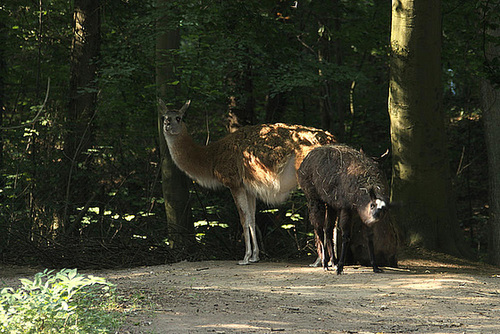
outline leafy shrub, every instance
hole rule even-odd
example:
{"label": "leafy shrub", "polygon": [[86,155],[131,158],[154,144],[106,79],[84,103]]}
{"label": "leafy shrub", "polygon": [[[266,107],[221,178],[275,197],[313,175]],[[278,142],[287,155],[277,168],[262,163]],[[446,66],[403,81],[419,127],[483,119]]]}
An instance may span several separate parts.
{"label": "leafy shrub", "polygon": [[119,325],[117,313],[111,311],[114,292],[113,285],[102,278],[90,275],[86,277],[77,273],[77,269],[64,269],[54,274],[52,271],[47,270],[34,276],[34,280],[21,279],[22,286],[16,290],[9,287],[1,290],[0,295],[0,333],[107,333]]}

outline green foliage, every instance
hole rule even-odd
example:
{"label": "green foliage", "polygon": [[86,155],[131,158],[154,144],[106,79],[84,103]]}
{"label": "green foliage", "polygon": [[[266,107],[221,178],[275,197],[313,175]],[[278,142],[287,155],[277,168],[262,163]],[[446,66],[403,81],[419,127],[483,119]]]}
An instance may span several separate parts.
{"label": "green foliage", "polygon": [[101,278],[90,275],[86,277],[77,273],[77,269],[64,269],[56,273],[48,270],[36,274],[33,280],[21,279],[22,286],[15,290],[11,288],[3,288],[0,293],[0,332],[13,334],[18,333],[38,333],[42,334],[49,333],[112,333],[120,323],[118,314],[112,310],[114,292],[113,285]]}
{"label": "green foliage", "polygon": [[[108,1],[103,3],[101,14],[101,47],[96,81],[92,88],[98,90],[95,114],[88,126],[92,130],[94,146],[82,153],[86,157],[73,166],[64,148],[70,126],[67,121],[73,9],[67,1],[53,0],[39,2],[5,0],[0,7],[1,20],[5,25],[0,35],[5,67],[1,88],[2,126],[20,125],[33,118],[43,100],[47,79],[51,78],[51,89],[48,102],[38,121],[17,130],[1,130],[0,181],[0,261],[19,263],[43,263],[49,266],[121,266],[177,260],[164,241],[168,239],[160,180],[157,118],[155,104],[155,45],[157,32],[156,20],[164,16],[170,18],[168,29],[179,28],[181,37],[180,48],[170,54],[175,66],[177,95],[169,103],[178,107],[188,99],[193,101],[187,116],[188,128],[198,143],[217,140],[228,132],[225,127],[230,96],[241,105],[252,101],[255,122],[286,122],[326,128],[336,135],[342,127],[346,133],[344,140],[374,156],[383,153],[390,145],[387,109],[389,36],[391,1],[299,1],[295,7],[292,1],[242,1],[186,0],[169,2],[165,7],[156,8],[153,0]],[[481,1],[443,0],[443,42],[444,106],[450,118],[472,115],[478,108],[480,95],[477,77],[484,74],[481,28],[498,24],[495,13],[481,14]],[[204,192],[199,200],[192,190],[193,221],[218,222],[217,226],[200,224],[196,231],[200,237],[195,249],[203,249],[196,256],[239,258],[243,249],[239,219],[231,197],[227,192]],[[480,120],[469,130],[450,126],[452,166],[458,166],[465,146],[462,166],[472,166],[458,176],[460,208],[472,207],[459,216],[467,223],[486,201],[486,184],[477,175],[486,175],[484,150],[480,150]],[[301,198],[293,198],[277,211],[259,213],[258,221],[269,255],[286,255],[304,247],[309,232],[307,222],[291,220],[307,215]],[[272,98],[278,99],[279,112],[274,113],[271,103]]]}

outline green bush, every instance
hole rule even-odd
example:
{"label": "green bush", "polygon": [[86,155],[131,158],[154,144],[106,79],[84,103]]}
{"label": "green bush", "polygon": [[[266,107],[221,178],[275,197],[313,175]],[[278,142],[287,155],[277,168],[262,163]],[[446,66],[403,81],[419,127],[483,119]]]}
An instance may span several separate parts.
{"label": "green bush", "polygon": [[35,280],[21,279],[22,286],[16,290],[9,287],[1,290],[0,295],[0,333],[108,333],[119,326],[119,317],[117,312],[112,311],[114,290],[112,284],[99,277],[79,275],[76,269],[64,269],[54,274],[53,271],[46,270],[33,276]]}

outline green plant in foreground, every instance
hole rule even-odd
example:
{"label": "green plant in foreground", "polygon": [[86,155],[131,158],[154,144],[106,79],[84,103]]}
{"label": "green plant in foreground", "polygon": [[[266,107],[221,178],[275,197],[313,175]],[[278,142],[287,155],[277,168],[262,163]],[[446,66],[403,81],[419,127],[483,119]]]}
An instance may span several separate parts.
{"label": "green plant in foreground", "polygon": [[35,274],[34,280],[21,279],[22,286],[18,289],[5,288],[0,291],[0,333],[108,333],[119,326],[119,314],[111,310],[114,293],[113,285],[102,278],[90,275],[86,276],[77,273],[77,269],[64,269],[56,273],[48,270]]}

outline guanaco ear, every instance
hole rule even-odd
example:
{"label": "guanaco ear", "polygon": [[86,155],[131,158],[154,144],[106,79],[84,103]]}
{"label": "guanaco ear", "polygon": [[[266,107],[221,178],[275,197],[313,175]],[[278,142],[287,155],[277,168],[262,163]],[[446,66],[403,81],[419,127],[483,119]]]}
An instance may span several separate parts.
{"label": "guanaco ear", "polygon": [[379,157],[372,157],[372,161],[373,159],[376,163],[381,164],[389,157],[390,153],[390,149],[388,147],[387,150]]}
{"label": "guanaco ear", "polygon": [[158,98],[158,103],[163,112],[164,113],[168,112],[168,109],[164,101],[160,98]]}
{"label": "guanaco ear", "polygon": [[188,100],[184,105],[179,111],[179,115],[180,113],[181,117],[183,117],[189,106],[191,102],[191,100]]}

